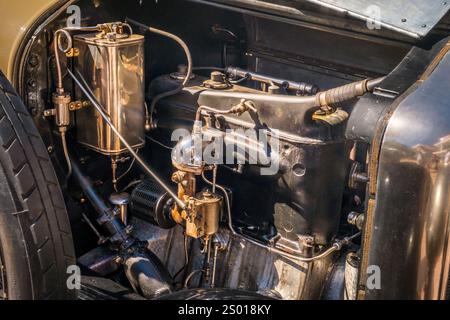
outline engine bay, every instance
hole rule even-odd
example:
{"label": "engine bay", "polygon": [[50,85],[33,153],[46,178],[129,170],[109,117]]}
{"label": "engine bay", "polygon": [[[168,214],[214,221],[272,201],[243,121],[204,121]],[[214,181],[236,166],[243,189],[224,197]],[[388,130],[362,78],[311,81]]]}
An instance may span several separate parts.
{"label": "engine bay", "polygon": [[[408,54],[412,45],[398,39],[381,38],[340,29],[321,29],[189,1],[148,2],[94,1],[75,1],[83,10],[82,26],[66,27],[64,19],[56,15],[54,21],[36,34],[23,66],[24,78],[20,88],[55,165],[70,216],[79,265],[86,271],[109,278],[130,288],[146,298],[163,298],[187,289],[240,289],[258,296],[280,299],[356,298],[359,256],[367,197],[368,141],[375,131],[375,125],[354,111],[360,103],[388,104],[403,91],[381,90],[380,85]],[[334,269],[345,268],[345,278],[339,286],[333,283]]]}

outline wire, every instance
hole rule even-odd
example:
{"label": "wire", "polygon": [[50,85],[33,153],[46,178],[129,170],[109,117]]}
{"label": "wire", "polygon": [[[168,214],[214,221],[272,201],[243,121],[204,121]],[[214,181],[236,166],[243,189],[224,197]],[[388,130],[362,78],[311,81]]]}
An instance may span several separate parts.
{"label": "wire", "polygon": [[187,72],[183,82],[182,82],[180,86],[175,89],[156,95],[152,100],[149,112],[148,120],[152,126],[153,116],[156,104],[162,99],[176,94],[180,92],[185,86],[191,78],[192,74],[193,66],[192,56],[188,46],[181,38],[171,33],[152,27],[143,24],[130,18],[126,18],[126,21],[137,26],[147,30],[150,32],[155,33],[160,35],[171,39],[176,42],[181,46],[185,53],[187,61]]}
{"label": "wire", "polygon": [[173,147],[171,147],[147,135],[146,134],[146,138],[149,140],[162,147],[169,150],[173,150]]}
{"label": "wire", "polygon": [[198,67],[193,67],[193,71],[212,70],[210,71],[221,71],[223,72],[227,69],[225,68],[209,66],[200,66]]}
{"label": "wire", "polygon": [[[58,90],[63,90],[63,80],[60,60],[59,51],[65,53],[69,52],[73,45],[72,37],[69,31],[93,31],[98,30],[98,26],[93,26],[89,27],[73,27],[58,29],[54,34],[54,48],[55,60],[57,72],[57,82],[56,86]],[[66,45],[64,48],[61,42],[61,35],[64,35],[67,41]]]}
{"label": "wire", "polygon": [[195,270],[189,274],[184,283],[184,287],[185,289],[188,288],[189,283],[193,276],[197,274],[198,273],[204,273],[205,271],[201,269],[197,269],[199,270]]}
{"label": "wire", "polygon": [[[116,183],[126,176],[131,170],[136,160],[136,158],[133,158],[133,159],[128,169],[120,176],[116,179]],[[137,150],[136,152],[138,155],[139,150]]]}
{"label": "wire", "polygon": [[67,164],[68,170],[67,174],[67,178],[69,178],[72,174],[72,165],[70,160],[68,148],[67,143],[66,135],[66,131],[60,131],[62,145],[64,154]]}
{"label": "wire", "polygon": [[136,185],[142,182],[142,180],[136,180],[132,182],[131,182],[125,187],[123,189],[122,188],[120,192],[123,192],[127,190],[135,185]]}
{"label": "wire", "polygon": [[245,75],[245,76],[237,80],[228,80],[228,82],[230,82],[232,84],[238,84],[245,81],[250,79],[252,77],[248,74]]}
{"label": "wire", "polygon": [[[65,29],[60,29],[55,32],[54,37],[54,50],[55,58],[57,73],[57,82],[56,86],[58,90],[63,90],[63,85],[61,65],[60,60],[59,51],[63,51],[61,52],[66,53],[72,48],[72,38],[69,32]],[[68,42],[66,48],[62,48],[60,40],[61,38],[61,34],[64,34]]]}

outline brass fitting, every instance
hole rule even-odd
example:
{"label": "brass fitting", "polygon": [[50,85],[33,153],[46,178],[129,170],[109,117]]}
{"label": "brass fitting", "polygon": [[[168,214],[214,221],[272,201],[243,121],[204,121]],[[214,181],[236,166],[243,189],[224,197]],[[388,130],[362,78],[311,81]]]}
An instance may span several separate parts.
{"label": "brass fitting", "polygon": [[80,110],[81,109],[90,106],[90,102],[88,101],[74,101],[69,103],[69,110],[72,111]]}
{"label": "brass fitting", "polygon": [[58,127],[68,127],[70,124],[70,114],[69,105],[71,101],[70,95],[63,92],[55,92],[52,97],[52,101],[54,105],[54,109],[45,110],[43,115],[47,117],[50,116],[55,116],[55,122]]}
{"label": "brass fitting", "polygon": [[235,114],[239,116],[246,112],[250,112],[257,113],[257,110],[253,101],[242,99],[239,104],[238,104],[234,106],[230,109],[230,113]]}

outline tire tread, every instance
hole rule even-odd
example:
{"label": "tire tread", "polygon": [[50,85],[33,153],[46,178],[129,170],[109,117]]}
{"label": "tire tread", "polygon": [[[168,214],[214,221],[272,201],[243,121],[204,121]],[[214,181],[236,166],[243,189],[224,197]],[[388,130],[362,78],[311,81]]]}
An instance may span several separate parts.
{"label": "tire tread", "polygon": [[14,185],[23,210],[26,214],[20,214],[20,224],[24,234],[29,233],[33,243],[27,243],[27,252],[32,256],[37,256],[39,263],[39,271],[41,280],[38,286],[33,286],[33,296],[37,299],[67,299],[74,298],[73,292],[68,291],[65,283],[67,266],[75,264],[75,255],[69,221],[64,200],[53,166],[37,129],[27,109],[11,85],[0,71],[0,152],[4,153],[6,161],[3,166],[12,173]]}

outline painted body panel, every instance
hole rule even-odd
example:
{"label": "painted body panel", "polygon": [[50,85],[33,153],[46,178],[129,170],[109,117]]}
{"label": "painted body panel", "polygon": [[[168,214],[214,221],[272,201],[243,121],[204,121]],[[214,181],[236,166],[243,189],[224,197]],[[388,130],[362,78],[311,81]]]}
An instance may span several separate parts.
{"label": "painted body panel", "polygon": [[14,59],[18,48],[23,38],[30,27],[38,18],[59,1],[57,0],[32,0],[34,1],[18,0],[12,1],[2,0],[0,3],[0,19],[2,26],[0,29],[0,68],[7,76],[10,80],[12,79],[13,65]]}
{"label": "painted body panel", "polygon": [[449,96],[450,43],[447,43],[445,55],[429,76],[423,77],[415,86],[415,90],[399,104],[389,121],[384,137],[380,155],[375,210],[372,222],[369,226],[372,234],[369,245],[368,266],[379,266],[381,274],[381,287],[367,290],[366,299],[444,299],[447,280],[449,261],[450,199],[450,119]]}

